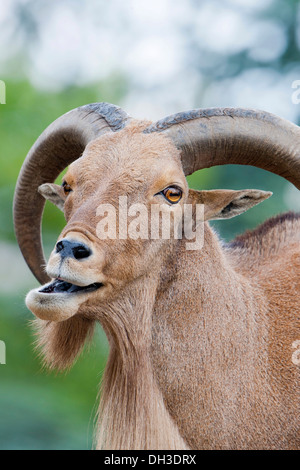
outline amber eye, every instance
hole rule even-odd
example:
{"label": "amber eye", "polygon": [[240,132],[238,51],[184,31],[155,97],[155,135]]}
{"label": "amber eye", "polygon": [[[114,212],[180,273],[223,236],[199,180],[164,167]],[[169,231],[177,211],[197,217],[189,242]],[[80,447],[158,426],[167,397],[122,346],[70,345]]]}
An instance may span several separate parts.
{"label": "amber eye", "polygon": [[62,184],[63,189],[65,194],[67,194],[71,192],[72,190],[71,186],[70,186],[65,180]]}
{"label": "amber eye", "polygon": [[162,193],[167,200],[171,203],[174,204],[179,202],[182,196],[182,191],[180,188],[174,187],[168,187],[162,191]]}

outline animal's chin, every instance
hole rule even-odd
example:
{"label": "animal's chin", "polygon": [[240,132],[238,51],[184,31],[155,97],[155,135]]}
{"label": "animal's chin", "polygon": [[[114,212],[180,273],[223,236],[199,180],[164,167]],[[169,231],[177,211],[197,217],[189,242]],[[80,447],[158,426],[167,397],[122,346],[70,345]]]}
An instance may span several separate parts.
{"label": "animal's chin", "polygon": [[87,293],[92,292],[99,289],[99,288],[103,287],[103,283],[93,283],[89,285],[85,286],[79,286],[68,282],[61,279],[56,279],[50,283],[44,286],[39,290],[40,293],[47,294],[60,294],[58,293],[67,294],[72,294]]}

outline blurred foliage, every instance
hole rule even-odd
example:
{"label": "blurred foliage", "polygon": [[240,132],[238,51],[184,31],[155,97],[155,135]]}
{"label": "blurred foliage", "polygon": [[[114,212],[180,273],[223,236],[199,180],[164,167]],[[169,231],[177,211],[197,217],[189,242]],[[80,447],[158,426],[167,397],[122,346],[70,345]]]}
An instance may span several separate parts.
{"label": "blurred foliage", "polygon": [[[186,65],[191,68],[195,68],[200,71],[205,75],[208,82],[236,76],[247,70],[255,68],[264,68],[271,67],[272,70],[283,73],[285,68],[290,68],[299,62],[299,0],[273,0],[267,8],[255,9],[252,10],[248,1],[244,4],[236,5],[236,11],[248,11],[249,18],[253,18],[253,23],[260,21],[272,22],[283,27],[285,34],[285,46],[276,59],[262,58],[257,58],[252,56],[251,45],[245,47],[237,53],[233,52],[225,55],[221,53],[209,51],[209,53],[204,49],[202,44],[197,39],[197,33],[196,29],[192,29],[188,34],[189,42],[189,52],[186,56]],[[232,6],[230,1],[225,0],[222,6]],[[191,3],[197,8],[198,0],[190,0]],[[261,48],[266,47],[266,44],[261,43]],[[270,49],[272,44],[268,44]]]}
{"label": "blurred foliage", "polygon": [[[91,447],[94,410],[98,387],[107,355],[107,340],[99,327],[91,350],[84,353],[68,375],[58,375],[41,372],[41,365],[32,346],[33,339],[29,324],[32,315],[25,308],[23,299],[25,291],[19,289],[11,295],[0,290],[0,339],[6,342],[7,350],[7,366],[0,366],[0,449],[85,449]],[[83,88],[69,87],[60,92],[48,93],[39,91],[25,81],[7,79],[7,104],[0,107],[0,243],[15,242],[12,220],[12,204],[14,188],[19,171],[27,152],[41,132],[55,119],[71,109],[84,104],[100,101],[106,101],[118,104],[128,91],[128,82],[116,74],[107,81]],[[296,209],[298,203],[284,197],[291,186],[280,177],[252,167],[224,166],[198,172],[188,178],[190,186],[196,189],[237,189],[256,188],[274,192],[273,197],[239,217],[212,224],[225,240],[229,240],[237,234],[264,221],[267,217],[292,208]],[[246,51],[226,57],[219,55],[207,57],[193,36],[190,30],[190,47],[186,68],[200,66],[208,81],[232,76],[252,67],[263,67],[267,64],[253,62]],[[296,39],[296,25],[299,2],[295,0],[276,0],[262,13],[256,15],[285,23],[287,45],[280,58],[266,65],[278,71],[299,60],[299,50]],[[63,216],[56,208],[47,204],[43,225],[43,234],[48,254],[64,224]],[[30,28],[30,10],[21,3],[19,10],[19,28],[24,27],[23,35],[28,41],[30,34],[38,41],[38,27]],[[201,96],[194,106],[201,107]],[[1,272],[4,277],[6,267]],[[17,63],[13,67],[17,72]]]}

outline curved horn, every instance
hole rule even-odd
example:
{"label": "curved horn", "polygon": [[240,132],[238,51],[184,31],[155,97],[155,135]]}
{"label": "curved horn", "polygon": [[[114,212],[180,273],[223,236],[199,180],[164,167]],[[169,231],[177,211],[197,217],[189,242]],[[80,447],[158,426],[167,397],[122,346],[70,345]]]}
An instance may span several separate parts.
{"label": "curved horn", "polygon": [[88,143],[107,132],[120,131],[131,118],[120,108],[107,103],[95,103],[74,109],[62,116],[54,122],[42,133],[29,152],[21,169],[15,191],[13,212],[15,231],[20,248],[27,263],[36,278],[43,284],[50,280],[44,271],[45,261],[42,245],[41,234],[41,223],[45,200],[38,192],[38,187],[42,184],[48,182],[54,182],[57,177],[68,165],[81,156]]}
{"label": "curved horn", "polygon": [[250,165],[264,169],[284,177],[300,189],[300,128],[292,123],[267,112],[235,108],[209,108],[207,109],[197,109],[172,115],[149,126],[144,132],[162,132],[171,138],[174,143],[181,151],[183,168],[187,176],[197,170],[225,164],[235,164]]}

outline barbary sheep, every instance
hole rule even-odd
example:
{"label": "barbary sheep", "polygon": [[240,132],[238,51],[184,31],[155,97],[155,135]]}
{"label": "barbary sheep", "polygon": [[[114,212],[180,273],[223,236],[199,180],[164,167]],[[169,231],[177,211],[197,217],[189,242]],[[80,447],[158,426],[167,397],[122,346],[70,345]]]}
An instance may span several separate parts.
{"label": "barbary sheep", "polygon": [[[209,225],[209,220],[233,217],[269,197],[271,193],[255,190],[233,191],[196,191],[188,188],[185,176],[197,170],[223,164],[252,165],[280,175],[300,189],[300,128],[267,112],[242,109],[203,109],[179,113],[154,123],[133,119],[118,107],[104,102],[79,107],[62,116],[48,127],[33,146],[24,163],[17,183],[14,204],[14,224],[19,245],[29,267],[43,286],[31,291],[26,298],[27,307],[36,315],[39,341],[46,362],[50,367],[64,369],[71,365],[93,332],[95,322],[100,322],[109,340],[110,352],[102,384],[97,434],[97,449],[299,449],[300,367],[291,358],[300,339],[300,216],[292,213],[276,217],[227,244],[222,244]],[[152,238],[149,227],[139,235],[105,236],[109,223],[102,223],[111,206],[117,219],[111,233],[117,233],[121,225],[119,199],[124,197],[130,207],[135,205],[136,212],[128,210],[127,227],[143,207],[149,212],[159,206],[160,215],[169,215],[173,229],[168,237],[161,236],[162,216],[158,220],[159,236]],[[46,197],[63,210],[67,222],[46,266],[41,241],[41,220]],[[200,249],[187,248],[191,238],[183,232],[183,209],[192,206],[189,236],[200,227],[203,238]],[[62,186],[52,183],[69,164]]]}

